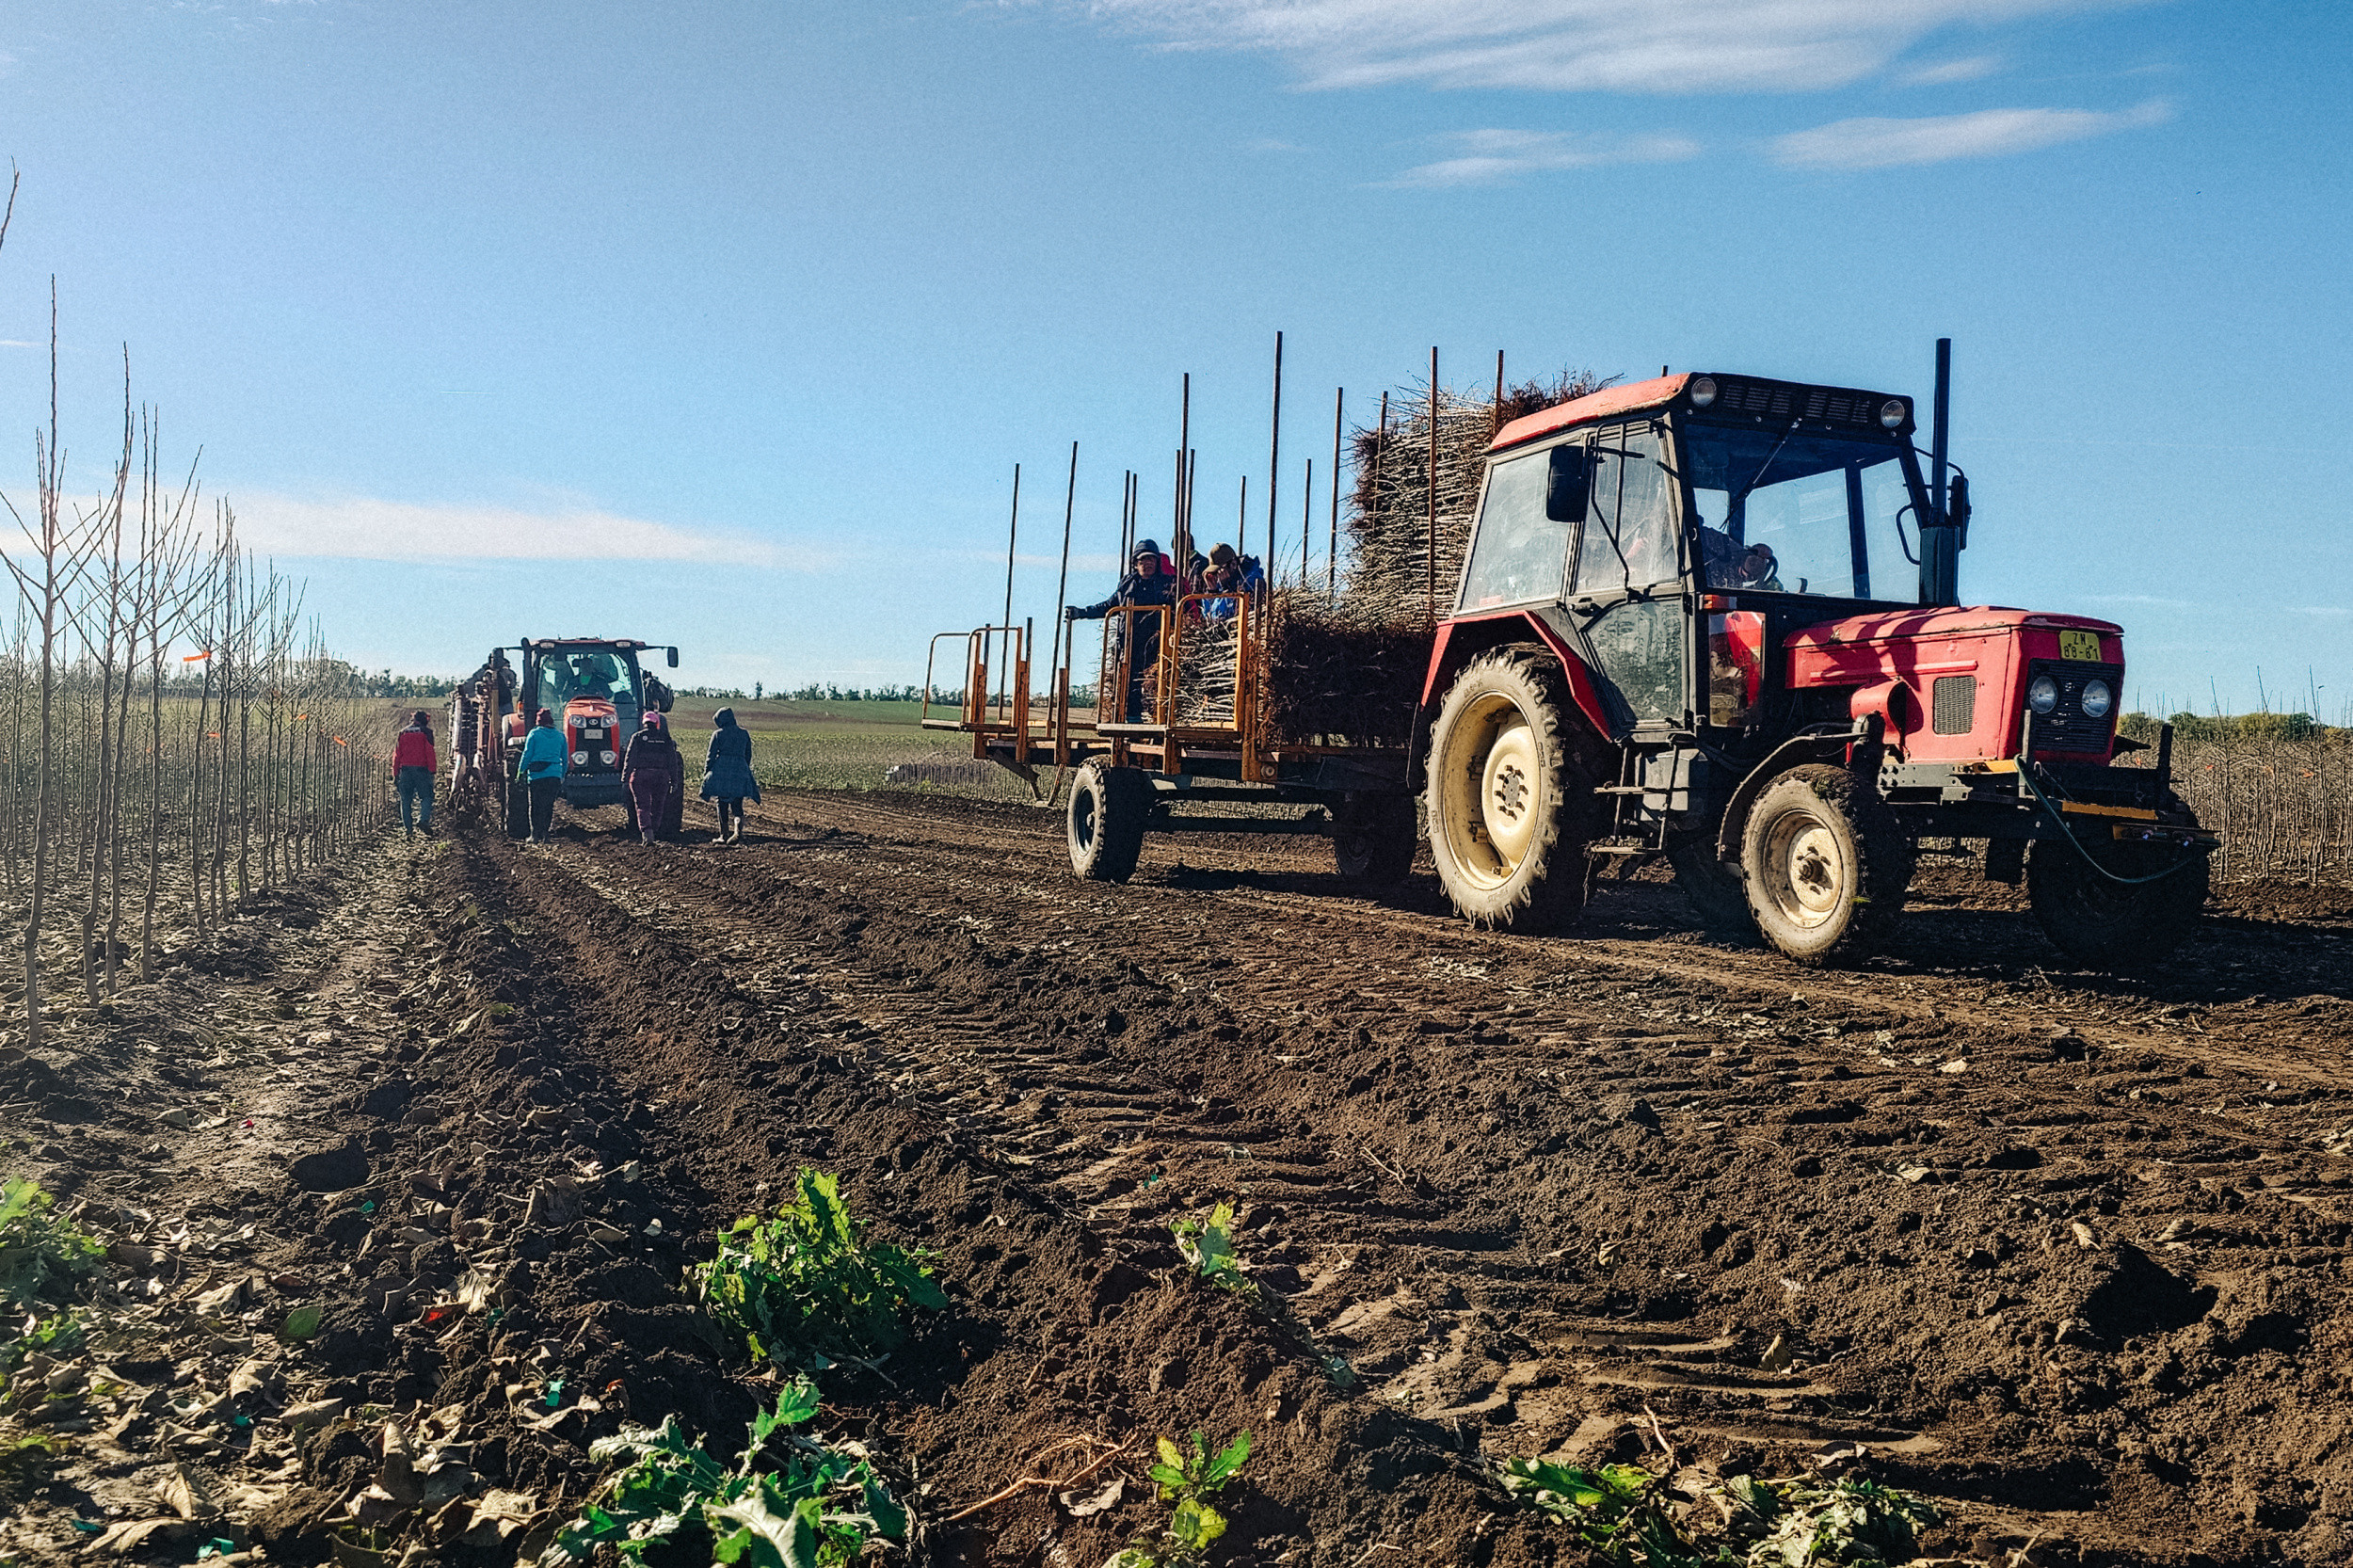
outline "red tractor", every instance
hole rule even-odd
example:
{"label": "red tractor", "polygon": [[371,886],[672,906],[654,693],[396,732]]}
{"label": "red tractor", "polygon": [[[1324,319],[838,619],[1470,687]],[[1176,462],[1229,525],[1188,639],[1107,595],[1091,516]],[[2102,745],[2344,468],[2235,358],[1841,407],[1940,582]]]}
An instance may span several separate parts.
{"label": "red tractor", "polygon": [[[672,691],[639,664],[639,655],[656,646],[639,640],[583,638],[524,640],[511,649],[521,657],[520,681],[505,657],[510,648],[498,648],[454,696],[451,718],[453,803],[487,802],[500,809],[510,836],[528,836],[528,796],[514,774],[526,732],[539,709],[548,710],[564,734],[568,760],[561,798],[575,809],[619,804],[630,808],[629,831],[637,831],[634,809],[619,772],[621,755],[646,711],[669,712],[675,699]],[[683,802],[673,801],[664,831],[678,832]],[[678,648],[664,648],[669,668],[678,666]]]}
{"label": "red tractor", "polygon": [[[1935,430],[1925,473],[1908,398],[1727,374],[1682,374],[1599,392],[1506,424],[1494,434],[1450,612],[1432,593],[1434,631],[1422,677],[1387,719],[1283,726],[1266,695],[1294,677],[1265,627],[1286,614],[1282,601],[1222,621],[1194,607],[1212,594],[1112,611],[1093,718],[1073,714],[1068,654],[1058,654],[1042,728],[1030,712],[1031,632],[1015,624],[965,632],[963,712],[924,724],[971,733],[974,752],[1025,776],[1076,765],[1067,815],[1071,866],[1080,877],[1125,881],[1148,833],[1252,831],[1328,835],[1341,875],[1381,883],[1405,876],[1424,828],[1438,875],[1457,911],[1478,924],[1544,932],[1576,913],[1599,865],[1665,859],[1707,922],[1756,933],[1799,963],[1849,962],[1869,952],[1900,910],[1921,844],[1980,845],[1986,876],[2026,888],[2041,927],[2073,959],[2100,968],[2154,959],[2175,945],[2199,918],[2216,843],[2170,787],[2170,728],[2161,730],[2152,765],[2118,766],[2118,754],[2150,748],[2116,733],[2124,662],[2120,627],[2084,616],[1957,605],[1956,576],[1970,520],[1965,477],[1945,472],[1945,346],[1940,344]],[[1297,817],[1185,814],[1195,800],[1310,807]],[[1002,646],[1005,704],[989,699],[991,646]],[[1113,642],[1119,617],[1152,624]]]}
{"label": "red tractor", "polygon": [[1455,610],[1437,629],[1408,783],[1424,786],[1433,860],[1456,909],[1483,925],[1543,927],[1579,906],[1593,856],[1665,856],[1704,917],[1755,930],[1788,957],[1814,964],[1865,953],[1900,909],[1920,840],[1983,840],[1986,875],[2026,888],[2051,940],[2078,961],[2106,967],[2158,956],[2185,935],[2203,904],[2214,846],[2169,785],[2170,730],[2162,731],[2153,766],[2115,766],[2118,752],[2145,748],[2115,734],[2124,664],[2120,627],[2082,616],[1953,605],[1969,510],[1965,478],[1945,482],[1942,418],[1924,475],[1907,398],[1730,375],[1679,375],[1603,392],[1513,422],[1496,433]]}

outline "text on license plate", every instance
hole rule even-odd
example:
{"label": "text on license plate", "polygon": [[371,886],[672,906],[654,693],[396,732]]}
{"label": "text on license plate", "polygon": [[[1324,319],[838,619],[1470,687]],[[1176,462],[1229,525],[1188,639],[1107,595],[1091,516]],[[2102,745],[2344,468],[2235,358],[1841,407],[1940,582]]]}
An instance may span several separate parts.
{"label": "text on license plate", "polygon": [[2063,630],[2058,632],[2059,656],[2063,661],[2098,662],[2102,656],[2099,634],[2086,631]]}

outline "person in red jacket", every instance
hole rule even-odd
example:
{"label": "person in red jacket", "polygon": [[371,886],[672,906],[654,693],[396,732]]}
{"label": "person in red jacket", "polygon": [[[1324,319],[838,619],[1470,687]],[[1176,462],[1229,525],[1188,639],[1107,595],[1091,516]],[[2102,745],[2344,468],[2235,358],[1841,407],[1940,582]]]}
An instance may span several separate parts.
{"label": "person in red jacket", "polygon": [[426,711],[415,711],[410,725],[397,736],[393,759],[394,779],[404,833],[412,840],[419,827],[412,823],[418,805],[422,806],[422,830],[430,835],[437,756]]}

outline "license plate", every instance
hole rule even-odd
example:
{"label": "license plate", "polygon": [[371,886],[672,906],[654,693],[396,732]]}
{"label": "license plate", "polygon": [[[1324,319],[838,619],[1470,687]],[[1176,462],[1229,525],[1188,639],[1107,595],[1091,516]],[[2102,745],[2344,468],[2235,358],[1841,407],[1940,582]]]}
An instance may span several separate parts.
{"label": "license plate", "polygon": [[2059,656],[2062,660],[2077,662],[2099,662],[2101,658],[2100,637],[2097,633],[2085,631],[2063,630],[2058,632]]}

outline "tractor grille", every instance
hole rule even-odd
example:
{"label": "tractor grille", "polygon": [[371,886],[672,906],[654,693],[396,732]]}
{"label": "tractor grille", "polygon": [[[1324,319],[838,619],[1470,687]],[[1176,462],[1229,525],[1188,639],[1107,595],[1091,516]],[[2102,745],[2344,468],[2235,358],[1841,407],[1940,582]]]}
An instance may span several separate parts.
{"label": "tractor grille", "polygon": [[[2028,752],[2105,753],[2117,713],[2113,697],[2121,686],[2121,664],[2038,660],[2031,662],[2027,674],[2029,683],[2036,675],[2050,675],[2058,686],[2058,704],[2049,715],[2031,715],[2028,738]],[[2082,693],[2086,684],[2094,679],[2105,680],[2113,696],[2109,713],[2095,719],[2083,712]]]}
{"label": "tractor grille", "polygon": [[1934,733],[1941,735],[1961,735],[1970,733],[1974,726],[1974,712],[1978,682],[1974,675],[1938,677],[1932,683],[1932,725]]}
{"label": "tractor grille", "polygon": [[1720,377],[1718,400],[1709,411],[1761,415],[1774,418],[1813,420],[1879,428],[1879,410],[1887,398],[1882,394],[1848,389],[1811,387]]}

